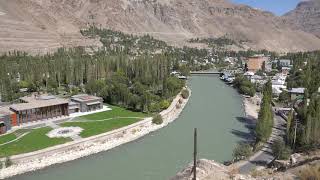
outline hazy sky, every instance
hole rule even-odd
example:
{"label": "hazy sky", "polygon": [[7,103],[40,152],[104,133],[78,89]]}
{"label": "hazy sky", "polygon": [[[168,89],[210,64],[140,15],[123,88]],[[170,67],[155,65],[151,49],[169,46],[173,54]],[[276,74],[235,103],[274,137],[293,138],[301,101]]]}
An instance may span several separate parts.
{"label": "hazy sky", "polygon": [[246,4],[256,8],[258,8],[272,12],[277,15],[282,15],[287,12],[295,8],[296,6],[301,0],[230,0],[236,3]]}

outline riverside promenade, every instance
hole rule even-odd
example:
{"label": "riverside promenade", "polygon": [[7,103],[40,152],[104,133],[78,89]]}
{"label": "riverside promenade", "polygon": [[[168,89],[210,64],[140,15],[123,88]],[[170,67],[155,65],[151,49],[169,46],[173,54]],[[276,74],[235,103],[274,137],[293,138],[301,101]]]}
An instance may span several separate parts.
{"label": "riverside promenade", "polygon": [[0,170],[0,179],[9,177],[31,171],[34,171],[55,164],[66,162],[100,152],[108,150],[121,145],[135,140],[141,137],[159,129],[167,125],[175,120],[180,114],[187,103],[191,95],[191,91],[189,88],[190,95],[188,99],[182,99],[180,92],[172,102],[169,108],[165,110],[160,113],[162,115],[164,122],[160,125],[156,125],[152,123],[152,118],[150,117],[143,120],[134,124],[112,131],[104,133],[99,135],[77,140],[72,142],[48,148],[42,150],[24,154],[13,156],[12,155],[11,159],[15,164],[5,169]]}

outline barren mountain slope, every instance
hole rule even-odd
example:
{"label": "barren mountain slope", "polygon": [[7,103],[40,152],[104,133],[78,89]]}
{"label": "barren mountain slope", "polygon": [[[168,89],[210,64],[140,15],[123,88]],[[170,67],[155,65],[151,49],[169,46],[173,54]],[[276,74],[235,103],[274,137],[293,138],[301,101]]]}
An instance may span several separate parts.
{"label": "barren mountain slope", "polygon": [[26,51],[35,54],[55,51],[58,48],[63,46],[67,47],[89,45],[100,46],[100,41],[83,38],[79,32],[78,26],[74,26],[68,20],[64,23],[56,20],[62,18],[48,13],[49,13],[42,9],[41,5],[30,1],[6,0],[0,0],[0,53],[16,50]]}
{"label": "barren mountain slope", "polygon": [[304,1],[298,4],[296,8],[283,16],[286,19],[288,23],[292,25],[297,29],[298,29],[315,34],[316,36],[320,37],[320,0],[312,0],[308,1]]}
{"label": "barren mountain slope", "polygon": [[[79,29],[86,27],[88,23],[130,33],[141,34],[147,33],[171,43],[180,45],[185,43],[187,39],[195,37],[220,37],[225,35],[233,39],[246,41],[246,45],[254,49],[264,49],[280,51],[295,51],[320,49],[320,39],[310,34],[296,30],[291,30],[289,26],[284,24],[282,19],[269,13],[256,10],[247,6],[239,5],[235,5],[225,0],[0,0],[0,12],[6,13],[0,16],[0,38],[6,41],[0,40],[0,49],[5,47],[5,49],[22,48],[25,40],[26,48],[32,48],[37,49],[47,44],[48,48],[53,48],[71,41],[85,42],[79,36]],[[63,37],[70,37],[68,41]],[[8,40],[7,37],[14,38]]]}

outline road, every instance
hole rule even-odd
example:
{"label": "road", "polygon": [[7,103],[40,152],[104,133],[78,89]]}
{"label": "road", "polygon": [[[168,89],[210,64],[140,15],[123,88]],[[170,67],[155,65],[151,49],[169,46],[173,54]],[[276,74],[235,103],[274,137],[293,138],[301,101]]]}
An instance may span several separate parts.
{"label": "road", "polygon": [[268,141],[264,145],[262,149],[250,158],[250,159],[239,166],[239,172],[243,174],[245,174],[249,173],[256,168],[260,166],[265,166],[269,164],[274,158],[273,154],[272,156],[272,151],[271,146],[274,141],[278,139],[282,139],[284,136],[286,132],[286,121],[280,116],[279,116],[275,113],[275,109],[273,109],[274,115],[274,125],[272,131],[272,133]]}

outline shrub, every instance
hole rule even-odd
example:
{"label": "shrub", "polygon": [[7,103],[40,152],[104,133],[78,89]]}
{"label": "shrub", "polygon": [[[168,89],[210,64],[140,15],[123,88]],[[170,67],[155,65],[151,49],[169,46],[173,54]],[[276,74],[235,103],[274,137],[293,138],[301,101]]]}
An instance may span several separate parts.
{"label": "shrub", "polygon": [[13,164],[10,158],[8,157],[5,158],[5,164],[4,162],[5,166],[5,167],[9,167]]}
{"label": "shrub", "polygon": [[183,89],[181,93],[181,96],[185,99],[187,99],[189,96],[189,91],[187,89]]}
{"label": "shrub", "polygon": [[152,112],[159,112],[161,110],[160,105],[160,103],[152,103],[149,108],[149,111]]}
{"label": "shrub", "polygon": [[272,147],[272,151],[276,159],[282,160],[286,160],[289,159],[289,158],[291,154],[291,149],[287,146],[285,145],[284,141],[280,140],[278,140],[273,143],[271,149]]}
{"label": "shrub", "polygon": [[157,114],[157,115],[153,117],[152,122],[154,124],[155,124],[159,125],[163,123],[163,120],[161,115],[159,114]]}
{"label": "shrub", "polygon": [[182,98],[181,100],[180,98],[178,102],[180,103],[178,104],[180,104],[184,103],[183,102]]}
{"label": "shrub", "polygon": [[167,100],[162,100],[160,103],[160,108],[162,109],[166,109],[170,106],[170,102]]}
{"label": "shrub", "polygon": [[233,151],[233,158],[236,160],[240,160],[244,159],[248,157],[252,154],[252,147],[247,143],[239,143]]}
{"label": "shrub", "polygon": [[304,170],[299,171],[298,176],[299,179],[304,180],[315,180],[320,179],[320,166],[318,165],[311,165],[309,166],[308,166],[304,168],[302,169]]}

